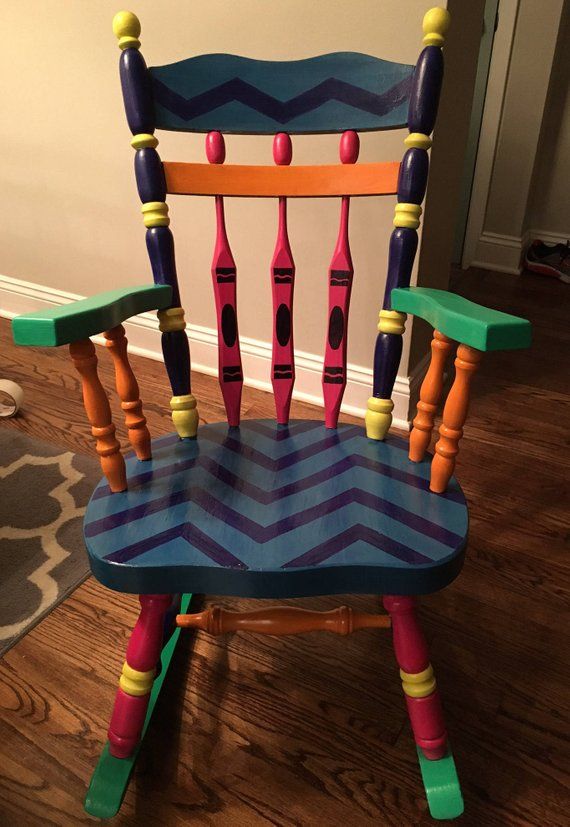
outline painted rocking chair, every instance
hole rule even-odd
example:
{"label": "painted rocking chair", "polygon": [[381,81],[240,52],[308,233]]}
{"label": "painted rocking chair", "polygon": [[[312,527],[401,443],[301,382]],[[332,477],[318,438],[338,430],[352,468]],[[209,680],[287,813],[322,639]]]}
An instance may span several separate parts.
{"label": "painted rocking chair", "polygon": [[[104,818],[117,812],[182,627],[198,628],[214,634],[244,630],[266,634],[294,634],[322,630],[344,635],[365,627],[392,628],[394,646],[431,815],[449,819],[462,813],[463,804],[433,671],[415,612],[415,596],[442,589],[460,573],[466,546],[468,517],[466,499],[452,474],[467,411],[469,384],[484,351],[528,347],[531,326],[524,320],[483,308],[448,292],[409,287],[443,70],[442,48],[450,16],[437,7],[424,16],[424,47],[415,67],[354,53],[338,53],[292,62],[265,62],[224,54],[205,55],[148,70],[140,51],[140,23],[133,13],[119,12],[112,23],[121,50],[120,77],[135,156],[135,171],[155,285],[114,291],[59,308],[21,316],[13,321],[14,340],[20,345],[68,345],[81,377],[85,406],[105,477],[95,490],[87,510],[84,531],[93,574],[108,588],[140,595],[141,612],[129,642],[105,747],[85,801],[88,813]],[[277,421],[239,421],[243,380],[236,310],[236,267],[225,228],[224,199],[230,195],[278,198],[278,235],[271,267],[274,330],[271,372]],[[287,230],[287,198],[340,197],[340,229],[329,271],[329,312],[323,376],[325,421],[288,421],[295,374],[292,319],[295,267]],[[189,345],[180,301],[166,193],[215,197],[217,232],[212,270],[219,336],[219,378],[228,421],[198,427],[197,402],[191,391]],[[353,272],[347,229],[351,196],[397,195],[386,286],[374,358],[374,379],[364,427],[337,424],[347,371],[347,324]],[[164,358],[173,394],[170,404],[176,433],[150,441],[136,380],[128,362],[123,320],[157,308]],[[435,327],[431,359],[409,443],[387,434],[391,423],[392,397],[407,312],[422,317]],[[387,615],[362,614],[345,607],[321,614],[287,607],[241,613],[215,608],[188,615],[191,591],[258,598],[283,598],[352,592],[382,595]],[[134,454],[123,459],[90,336],[103,333],[115,364],[117,385]],[[399,128],[409,126],[403,162],[357,164],[360,131]],[[226,166],[223,133],[272,134],[275,166]],[[156,128],[206,133],[206,163],[162,163],[157,152]],[[291,134],[340,133],[340,165],[292,166]],[[427,456],[447,358],[457,344],[455,380],[446,402],[434,458]]]}

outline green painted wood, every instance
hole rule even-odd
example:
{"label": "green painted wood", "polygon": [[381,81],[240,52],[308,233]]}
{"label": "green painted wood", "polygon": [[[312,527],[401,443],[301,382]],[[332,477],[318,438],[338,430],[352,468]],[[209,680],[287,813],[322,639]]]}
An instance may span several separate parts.
{"label": "green painted wood", "polygon": [[16,317],[12,322],[13,339],[17,345],[40,346],[57,346],[66,344],[99,334],[116,326],[126,319],[146,311],[170,307],[172,288],[167,285],[145,285],[136,287],[118,289],[106,292],[62,306],[44,309]]}
{"label": "green painted wood", "polygon": [[423,754],[420,748],[417,748],[418,758],[431,817],[438,820],[447,820],[456,818],[464,812],[464,804],[454,760],[450,748],[445,756],[438,760],[428,760]]}
{"label": "green painted wood", "polygon": [[462,297],[447,291],[421,287],[395,288],[391,293],[391,309],[418,316],[428,322],[436,329],[452,339],[481,351],[488,351],[527,348],[531,343],[531,324],[527,320],[478,305]]}
{"label": "green painted wood", "polygon": [[[129,781],[137,759],[157,701],[175,650],[182,629],[176,627],[163,648],[161,656],[161,672],[154,681],[146,716],[139,745],[131,757],[127,759],[119,759],[110,755],[108,741],[105,746],[93,774],[84,803],[84,807],[87,813],[99,818],[108,819],[116,815],[119,810],[128,786]],[[192,594],[184,594],[181,599],[180,613],[186,614],[190,606]]]}

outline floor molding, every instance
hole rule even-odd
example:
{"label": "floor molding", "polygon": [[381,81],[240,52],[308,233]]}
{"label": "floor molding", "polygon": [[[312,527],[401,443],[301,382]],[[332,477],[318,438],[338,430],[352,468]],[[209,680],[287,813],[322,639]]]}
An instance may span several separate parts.
{"label": "floor molding", "polygon": [[[0,275],[0,316],[8,318],[48,306],[63,305],[82,298],[78,295],[14,278]],[[245,384],[266,391],[273,392],[270,380],[271,343],[240,335],[240,342]],[[322,407],[321,377],[323,366],[323,356],[295,350],[296,378],[293,397]],[[125,322],[130,352],[162,362],[157,316],[152,313],[143,313]],[[410,411],[417,398],[421,381],[427,369],[429,352],[416,367],[411,376],[397,375],[392,398],[394,402],[393,423],[396,428],[407,429],[411,420]],[[189,323],[187,329],[191,349],[192,369],[209,375],[218,376],[217,330]],[[341,411],[363,418],[372,385],[372,369],[348,363],[347,384]],[[95,342],[103,343],[103,337],[92,337]]]}
{"label": "floor molding", "polygon": [[549,244],[566,243],[568,237],[545,230],[532,228],[524,233],[521,237],[484,231],[479,238],[471,266],[510,274],[519,275],[522,269],[521,263],[524,252],[529,243],[534,239],[540,239]]}

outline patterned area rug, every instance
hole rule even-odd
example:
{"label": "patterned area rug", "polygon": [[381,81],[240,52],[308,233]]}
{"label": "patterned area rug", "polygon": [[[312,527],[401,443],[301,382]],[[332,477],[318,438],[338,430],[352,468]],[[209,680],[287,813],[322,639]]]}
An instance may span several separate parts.
{"label": "patterned area rug", "polygon": [[33,438],[0,424],[0,656],[85,580],[90,571],[83,540],[82,523],[87,502],[101,474],[97,459],[79,455]]}

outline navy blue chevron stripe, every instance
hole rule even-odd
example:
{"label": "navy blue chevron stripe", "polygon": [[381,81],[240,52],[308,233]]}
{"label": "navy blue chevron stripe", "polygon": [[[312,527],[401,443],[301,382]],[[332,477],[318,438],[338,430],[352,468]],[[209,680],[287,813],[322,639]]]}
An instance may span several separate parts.
{"label": "navy blue chevron stripe", "polygon": [[150,551],[157,550],[163,545],[175,539],[182,538],[199,550],[218,565],[228,568],[247,569],[247,565],[206,535],[195,526],[186,522],[172,527],[145,539],[134,543],[106,556],[106,561],[118,563],[125,563]]}
{"label": "navy blue chevron stripe", "polygon": [[357,503],[387,516],[428,537],[452,548],[456,547],[461,540],[459,535],[395,504],[357,488],[351,488],[318,504],[264,526],[223,503],[201,487],[189,486],[184,489],[91,522],[85,525],[85,536],[90,538],[187,502],[194,504],[213,516],[229,525],[256,542],[262,544],[352,504]]}
{"label": "navy blue chevron stripe", "polygon": [[286,101],[282,101],[237,77],[187,99],[173,90],[153,75],[154,98],[158,104],[185,121],[189,121],[231,102],[237,102],[283,125],[302,115],[311,112],[329,101],[334,100],[365,112],[381,117],[400,106],[408,99],[411,86],[411,77],[406,77],[382,93],[375,93],[333,77],[326,80]]}
{"label": "navy blue chevron stripe", "polygon": [[307,567],[318,565],[357,542],[362,541],[395,557],[408,563],[419,564],[432,563],[430,559],[421,554],[410,549],[401,543],[381,533],[360,524],[356,524],[335,537],[319,544],[302,555],[284,564],[282,569]]}

